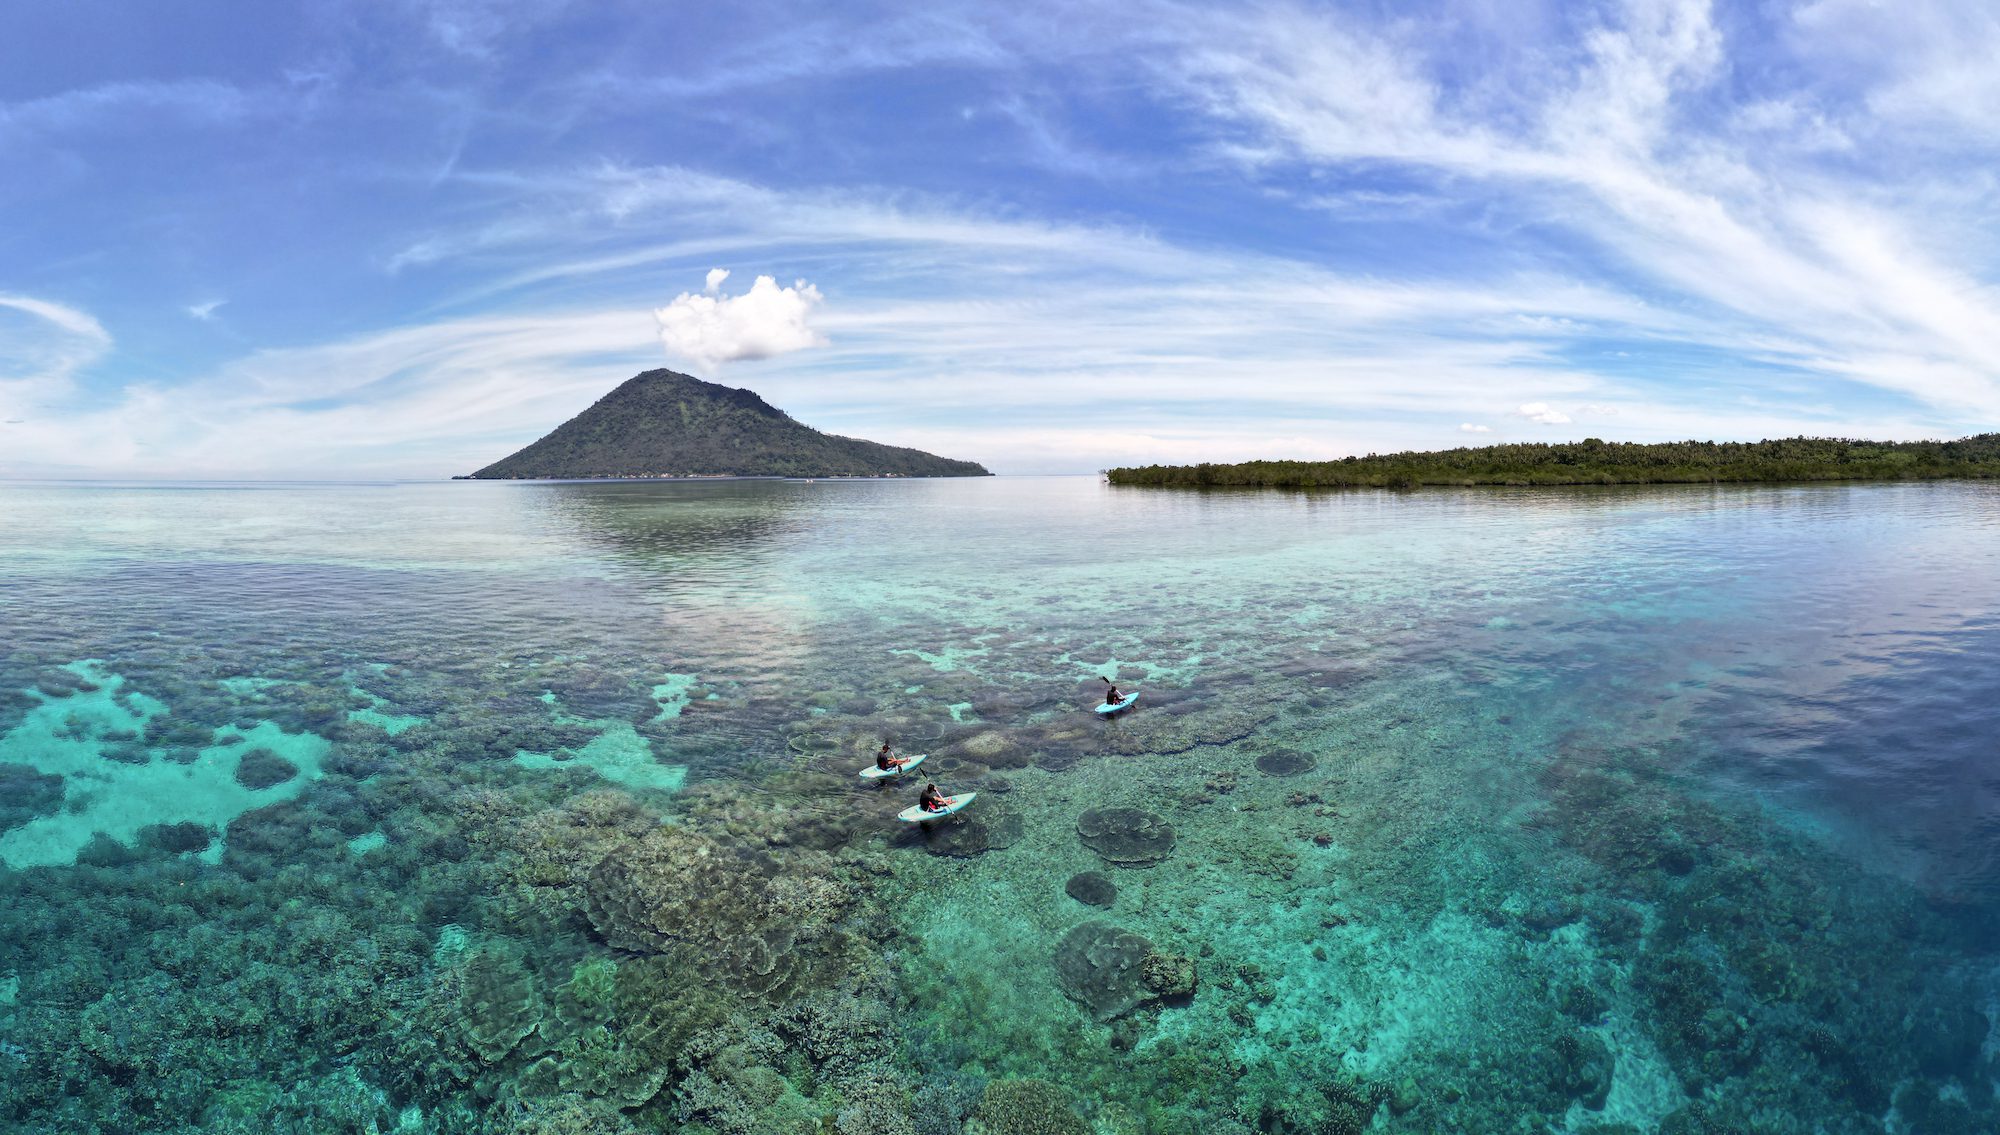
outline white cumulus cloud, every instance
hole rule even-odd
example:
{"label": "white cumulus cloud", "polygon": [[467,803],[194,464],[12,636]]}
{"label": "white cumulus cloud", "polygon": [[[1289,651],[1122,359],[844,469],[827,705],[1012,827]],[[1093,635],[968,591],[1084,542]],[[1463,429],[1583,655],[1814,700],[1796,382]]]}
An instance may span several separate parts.
{"label": "white cumulus cloud", "polygon": [[729,272],[723,268],[709,271],[704,294],[683,292],[665,307],[656,310],[661,341],[669,352],[687,359],[698,366],[709,367],[736,360],[767,358],[825,344],[825,339],[810,327],[810,315],[824,300],[817,287],[798,279],[792,286],[780,287],[772,276],[758,276],[748,291],[732,297],[719,291]]}
{"label": "white cumulus cloud", "polygon": [[219,299],[202,302],[186,306],[183,310],[191,317],[197,320],[206,322],[214,320],[216,311],[228,301]]}
{"label": "white cumulus cloud", "polygon": [[1573,420],[1570,416],[1543,402],[1533,402],[1520,405],[1516,412],[1519,416],[1540,424],[1551,425],[1569,424]]}
{"label": "white cumulus cloud", "polygon": [[1488,433],[1492,432],[1491,427],[1485,425],[1470,423],[1461,423],[1458,428],[1461,432],[1472,433]]}

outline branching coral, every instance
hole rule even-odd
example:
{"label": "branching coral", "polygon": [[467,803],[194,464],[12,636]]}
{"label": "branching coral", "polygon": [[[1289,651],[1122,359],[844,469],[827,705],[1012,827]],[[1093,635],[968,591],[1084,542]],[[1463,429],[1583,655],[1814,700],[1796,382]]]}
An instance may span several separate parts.
{"label": "branching coral", "polygon": [[572,1092],[526,1099],[512,1099],[495,1106],[487,1117],[488,1129],[496,1135],[637,1135],[638,1129],[611,1103]]}
{"label": "branching coral", "polygon": [[967,1126],[968,1135],[1089,1135],[1090,1129],[1076,1113],[1068,1093],[1061,1088],[1046,1081],[1031,1079],[995,1080],[987,1085],[971,1123]]}

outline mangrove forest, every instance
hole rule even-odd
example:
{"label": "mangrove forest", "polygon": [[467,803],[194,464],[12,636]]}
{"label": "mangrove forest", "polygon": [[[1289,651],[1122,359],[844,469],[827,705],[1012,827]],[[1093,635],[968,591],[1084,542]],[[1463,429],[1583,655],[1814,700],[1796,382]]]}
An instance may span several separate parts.
{"label": "mangrove forest", "polygon": [[2000,432],[1948,441],[1885,442],[1803,437],[1752,442],[1681,441],[1649,444],[1608,442],[1593,438],[1573,443],[1516,443],[1438,451],[1371,454],[1324,461],[1265,460],[1231,464],[1153,465],[1106,470],[1111,484],[1178,487],[1411,488],[1426,485],[1550,485],[2000,478]]}

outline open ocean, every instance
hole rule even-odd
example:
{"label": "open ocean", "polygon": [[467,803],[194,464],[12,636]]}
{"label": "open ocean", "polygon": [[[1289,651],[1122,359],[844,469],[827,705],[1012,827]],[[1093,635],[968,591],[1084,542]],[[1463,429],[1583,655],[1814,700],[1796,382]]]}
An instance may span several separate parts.
{"label": "open ocean", "polygon": [[[517,1135],[1345,1135],[1349,1133],[1967,1133],[2000,1131],[2000,486],[1968,483],[1300,493],[1116,489],[1088,477],[879,482],[485,483],[366,485],[0,484],[0,1131],[502,1133]],[[895,819],[926,779],[979,799],[929,833]],[[883,739],[929,760],[909,782],[871,786],[856,775]],[[1122,718],[1094,715],[1105,674],[1142,697]]]}

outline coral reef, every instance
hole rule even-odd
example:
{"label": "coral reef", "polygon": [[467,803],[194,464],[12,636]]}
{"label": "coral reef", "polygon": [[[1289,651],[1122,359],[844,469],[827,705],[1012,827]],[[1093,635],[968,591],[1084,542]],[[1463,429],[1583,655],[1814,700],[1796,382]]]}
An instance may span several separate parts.
{"label": "coral reef", "polygon": [[467,1044],[487,1064],[499,1063],[535,1030],[541,1007],[534,982],[517,955],[509,948],[493,945],[470,952],[461,964],[462,970],[457,980],[460,1013],[459,1026]]}
{"label": "coral reef", "polygon": [[1019,839],[1024,829],[1024,822],[1019,814],[996,802],[993,806],[959,812],[944,820],[921,825],[921,830],[912,831],[906,838],[920,841],[925,849],[935,855],[966,858],[1009,847]]}
{"label": "coral reef", "polygon": [[1087,810],[1077,820],[1076,828],[1079,840],[1107,862],[1127,867],[1146,867],[1159,862],[1171,854],[1176,840],[1174,829],[1161,815],[1127,806]]}
{"label": "coral reef", "polygon": [[1101,921],[1089,921],[1074,928],[1059,942],[1053,958],[1058,980],[1064,992],[1104,1021],[1124,1015],[1160,994],[1146,981],[1146,962],[1153,954],[1153,944],[1144,937]]}
{"label": "coral reef", "polygon": [[812,953],[803,947],[828,933],[852,899],[832,861],[801,852],[783,862],[721,841],[683,825],[659,826],[621,845],[599,862],[586,883],[586,908],[593,927],[613,946],[638,952],[675,952],[704,971],[721,975],[745,992],[776,998],[809,970]]}
{"label": "coral reef", "polygon": [[[1519,573],[1512,543],[1475,580],[1450,556],[1391,561],[1356,527],[1352,561],[1262,535],[1225,559],[1097,558],[1046,571],[794,572],[789,556],[870,554],[805,538],[788,518],[663,505],[649,487],[552,486],[512,504],[543,527],[551,559],[448,569],[385,544],[363,562],[101,561],[85,587],[26,565],[0,609],[0,994],[0,1131],[454,1135],[1228,1135],[1567,1130],[1583,1135],[1866,1135],[1995,1131],[1993,911],[1964,828],[1915,826],[1886,859],[1822,822],[1810,796],[1747,791],[1746,751],[1780,784],[1798,753],[1760,750],[1774,730],[1745,727],[1792,674],[1818,673],[1804,618],[1778,636],[1740,633],[1772,603],[1756,582],[1700,577],[1700,617],[1683,617],[1679,552],[1635,577],[1622,540],[1550,541],[1560,588]],[[928,833],[893,822],[914,787],[859,785],[853,772],[885,735],[982,798]],[[1090,713],[1104,671],[1146,696],[1119,720]],[[620,754],[691,776],[608,790]],[[1787,688],[1785,735],[1817,735],[1818,694]],[[1730,507],[1706,496],[1652,515],[1667,529]],[[770,562],[719,553],[747,523]],[[1593,537],[1634,503],[1587,501]],[[1296,517],[1337,504],[1265,500],[1247,506]],[[1072,606],[1078,587],[1119,598],[1116,612]],[[1457,520],[1491,502],[1438,497],[1433,506]],[[768,504],[805,489],[718,487]],[[1944,887],[1930,860],[1965,853]]]}
{"label": "coral reef", "polygon": [[1197,973],[1195,960],[1189,956],[1149,949],[1140,962],[1140,980],[1155,995],[1163,1000],[1182,1001],[1193,996],[1197,987]]}
{"label": "coral reef", "polygon": [[234,773],[235,780],[244,787],[254,791],[273,787],[289,780],[299,773],[298,766],[267,748],[260,747],[243,754]]}

